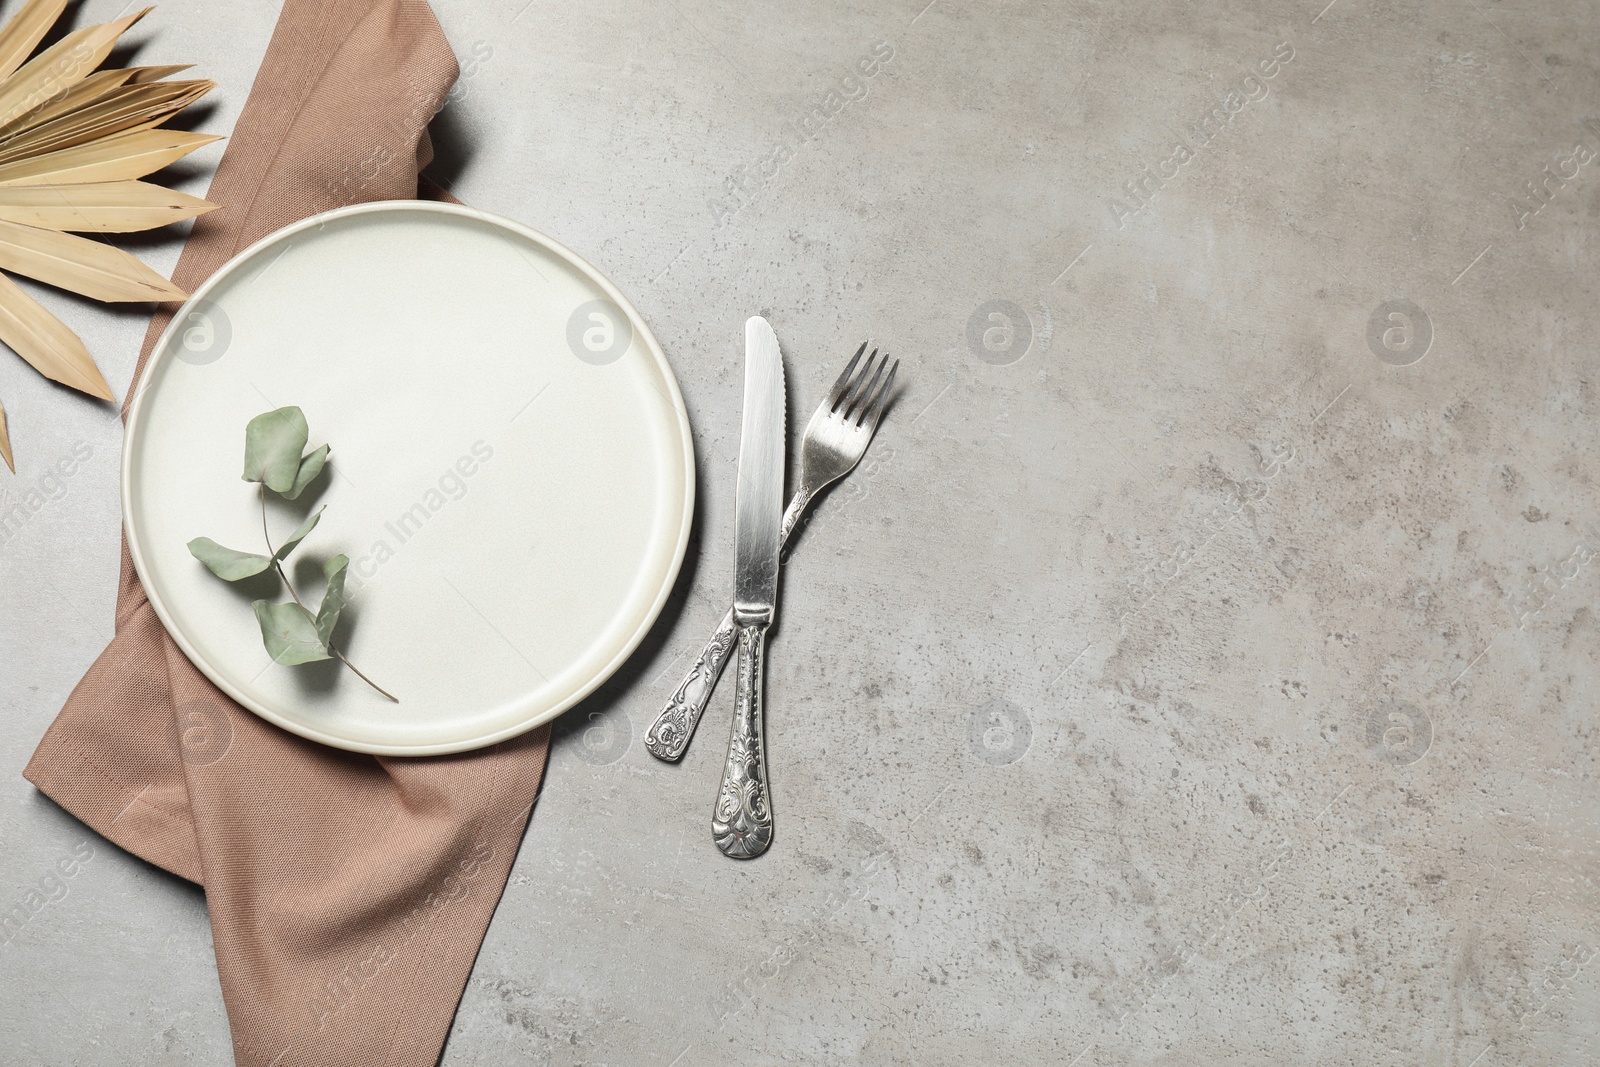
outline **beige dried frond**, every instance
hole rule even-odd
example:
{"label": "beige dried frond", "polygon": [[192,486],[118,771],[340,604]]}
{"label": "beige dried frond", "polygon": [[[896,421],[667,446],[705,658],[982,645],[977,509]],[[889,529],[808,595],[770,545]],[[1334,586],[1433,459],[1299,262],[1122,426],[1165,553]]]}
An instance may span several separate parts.
{"label": "beige dried frond", "polygon": [[56,317],[4,275],[0,273],[0,338],[46,377],[75,389],[106,400],[113,400],[111,391],[80,339]]}
{"label": "beige dried frond", "polygon": [[8,467],[14,475],[15,467],[9,435],[4,406],[0,403],[0,457],[3,457]]}
{"label": "beige dried frond", "polygon": [[66,0],[47,0],[47,2],[30,2],[0,29],[0,79],[7,78],[18,69],[33,51],[66,7]]}
{"label": "beige dried frond", "polygon": [[133,69],[112,69],[93,73],[55,96],[16,116],[0,127],[0,139],[8,139],[18,133],[97,101],[106,93],[127,83],[132,80]]}
{"label": "beige dried frond", "polygon": [[108,91],[88,106],[20,131],[0,144],[0,163],[7,163],[120,134],[154,127],[200,98],[215,85],[210,80],[126,85]]}
{"label": "beige dried frond", "polygon": [[76,232],[135,232],[163,226],[215,210],[215,203],[147,182],[133,180],[53,186],[0,186],[0,219],[46,229]]}
{"label": "beige dried frond", "polygon": [[[67,5],[65,0],[28,0],[0,30],[0,339],[48,378],[101,399],[113,400],[111,390],[79,337],[9,278],[7,271],[103,301],[175,301],[187,294],[130,254],[97,238],[74,237],[75,233],[133,232],[167,225],[211,211],[217,205],[140,180],[219,138],[158,127],[215,87],[208,80],[164,81],[189,65],[152,66],[96,71],[123,33],[151,9],[72,32],[34,54]],[[10,449],[0,408],[0,453],[10,463]]]}
{"label": "beige dried frond", "polygon": [[122,32],[141,19],[148,9],[109,23],[88,27],[70,34],[25,64],[0,84],[0,124],[8,123],[15,117],[32,109],[86,77],[108,56]]}
{"label": "beige dried frond", "polygon": [[100,101],[106,94],[125,85],[148,84],[189,69],[191,64],[126,68],[98,71],[29,111],[24,112],[0,126],[0,139],[6,138]]}
{"label": "beige dried frond", "polygon": [[24,275],[104,302],[129,302],[183,300],[186,294],[130,254],[107,243],[60,232],[0,220],[0,270]]}
{"label": "beige dried frond", "polygon": [[0,186],[67,184],[112,181],[139,178],[164,168],[183,156],[221,138],[164,129],[122,134],[0,167]]}

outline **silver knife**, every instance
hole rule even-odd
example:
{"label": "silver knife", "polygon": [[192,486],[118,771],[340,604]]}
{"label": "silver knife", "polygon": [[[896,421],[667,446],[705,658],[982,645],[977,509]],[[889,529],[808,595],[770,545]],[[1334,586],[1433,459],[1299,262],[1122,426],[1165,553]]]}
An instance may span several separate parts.
{"label": "silver knife", "polygon": [[782,362],[775,333],[765,318],[753,317],[746,322],[745,394],[736,498],[736,572],[734,610],[739,656],[736,705],[725,768],[712,819],[713,838],[721,851],[730,858],[745,859],[763,854],[771,842],[773,827],[764,736],[764,645],[766,632],[774,617],[779,560],[785,465],[785,394]]}

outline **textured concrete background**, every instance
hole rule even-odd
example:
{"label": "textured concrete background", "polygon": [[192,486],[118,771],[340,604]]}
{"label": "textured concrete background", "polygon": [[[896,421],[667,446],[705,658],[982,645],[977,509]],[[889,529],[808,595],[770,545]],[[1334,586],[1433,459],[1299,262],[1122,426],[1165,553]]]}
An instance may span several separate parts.
{"label": "textured concrete background", "polygon": [[[1594,739],[1600,498],[1595,482],[1600,174],[1600,11],[1586,3],[1473,1],[778,4],[438,0],[465,75],[439,126],[440,176],[469,202],[542,228],[605,270],[649,320],[678,371],[697,434],[702,512],[683,590],[642,652],[593,702],[563,719],[546,785],[442,1062],[457,1065],[827,1063],[1590,1065],[1600,1054],[1600,898]],[[18,776],[39,735],[110,634],[118,542],[117,420],[4,358],[0,373],[19,460],[16,494],[82,441],[92,456],[0,551],[0,904],[18,901],[77,849],[69,890],[0,949],[0,1041],[7,1064],[226,1064],[230,1050],[201,894],[89,834]],[[796,418],[808,412],[863,336],[899,354],[905,388],[863,467],[820,505],[788,568],[768,690],[779,838],[763,860],[735,865],[715,853],[707,828],[731,697],[726,685],[682,766],[654,762],[640,736],[729,596],[742,319],[768,314],[784,343]],[[203,129],[230,129],[276,18],[272,5],[168,1],[141,30],[143,62],[191,61],[222,83]],[[120,395],[130,377],[144,318],[51,297],[82,329]],[[142,243],[158,270],[176,262],[175,240]],[[198,154],[187,187],[200,192],[220,146]],[[109,19],[112,0],[89,0],[79,18]]]}

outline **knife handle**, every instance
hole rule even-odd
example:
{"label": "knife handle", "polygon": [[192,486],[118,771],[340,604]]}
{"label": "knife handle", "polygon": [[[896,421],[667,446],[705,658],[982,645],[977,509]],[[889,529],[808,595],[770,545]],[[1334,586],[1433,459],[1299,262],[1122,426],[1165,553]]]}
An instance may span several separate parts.
{"label": "knife handle", "polygon": [[735,638],[735,625],[731,609],[725,616],[682,682],[649,728],[644,741],[647,750],[656,758],[671,762],[677,761],[682,757],[729,657]]}
{"label": "knife handle", "polygon": [[747,859],[760,855],[770,846],[773,830],[764,736],[764,660],[765,624],[738,627],[739,663],[735,714],[731,730],[726,766],[714,810],[712,824],[713,837],[719,849],[730,858]]}
{"label": "knife handle", "polygon": [[[734,616],[731,609],[724,617],[681,683],[648,729],[644,742],[648,751],[658,759],[674,763],[682,757],[725,667],[735,640]],[[810,503],[814,492],[803,484],[793,495],[782,520],[779,544],[786,546],[798,520]]]}

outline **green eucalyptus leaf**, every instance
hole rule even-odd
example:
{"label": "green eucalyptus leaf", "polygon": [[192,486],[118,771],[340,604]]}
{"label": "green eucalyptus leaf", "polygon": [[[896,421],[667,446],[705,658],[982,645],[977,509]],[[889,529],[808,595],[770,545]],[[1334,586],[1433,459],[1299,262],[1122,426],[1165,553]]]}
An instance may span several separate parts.
{"label": "green eucalyptus leaf", "polygon": [[256,600],[252,605],[261,628],[264,645],[275,662],[286,665],[294,665],[330,659],[325,645],[318,633],[316,623],[308,611],[296,603],[275,603],[265,600]]}
{"label": "green eucalyptus leaf", "polygon": [[324,645],[331,645],[331,637],[345,603],[344,589],[349,559],[342,553],[327,561],[323,567],[327,588],[315,621],[317,633]]}
{"label": "green eucalyptus leaf", "polygon": [[276,551],[273,558],[279,561],[284,560],[315,527],[318,523],[325,507],[312,514],[304,521]]}
{"label": "green eucalyptus leaf", "polygon": [[299,470],[309,431],[303,412],[295,405],[264,413],[252,419],[247,426],[245,462],[243,480],[263,483],[275,492],[284,493],[293,486]]}
{"label": "green eucalyptus leaf", "polygon": [[329,445],[325,444],[301,459],[297,474],[290,489],[281,494],[287,499],[295,500],[318,475],[325,465],[330,449]]}
{"label": "green eucalyptus leaf", "polygon": [[188,548],[193,556],[204,564],[217,576],[227,581],[234,582],[261,573],[272,564],[272,558],[263,555],[241,552],[224,547],[208,537],[198,537],[188,542]]}

